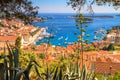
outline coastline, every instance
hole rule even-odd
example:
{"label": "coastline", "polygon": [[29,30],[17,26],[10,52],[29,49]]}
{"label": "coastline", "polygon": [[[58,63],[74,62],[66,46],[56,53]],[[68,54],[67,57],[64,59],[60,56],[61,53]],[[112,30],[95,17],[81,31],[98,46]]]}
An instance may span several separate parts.
{"label": "coastline", "polygon": [[[72,13],[44,13],[46,14],[42,13],[44,14],[39,14],[39,16],[44,17],[45,17],[45,18],[49,16],[50,17],[54,17],[53,19],[49,19],[45,22],[40,22],[36,23],[36,26],[40,26],[44,27],[48,26],[48,29],[51,29],[51,25],[52,23],[54,28],[52,28],[52,30],[55,35],[55,37],[54,38],[50,40],[50,44],[51,43],[56,46],[58,45],[63,46],[65,46],[66,48],[67,44],[63,44],[67,42],[68,43],[75,42],[77,41],[77,37],[79,33],[80,32],[76,29],[76,25],[75,18],[69,18],[69,16],[73,16],[76,14]],[[86,38],[85,36],[85,39],[88,39],[90,43],[91,42],[94,42],[94,38],[95,34],[94,32],[101,29],[107,30],[112,28],[112,26],[115,26],[120,24],[120,18],[117,16],[115,16],[117,14],[115,13],[116,14],[112,13],[98,13],[96,14],[97,13],[93,14],[96,16],[103,15],[114,16],[113,18],[102,18],[96,17],[98,18],[92,18],[93,22],[85,23],[86,25],[90,25],[86,28],[87,34],[91,34],[89,35],[91,36]],[[46,43],[46,40],[43,39],[43,40],[38,41],[37,44],[38,45],[43,42]],[[75,31],[78,34],[74,35]],[[61,40],[60,38],[63,36],[63,37]],[[87,15],[86,13],[85,15]]]}
{"label": "coastline", "polygon": [[48,38],[54,36],[52,35],[46,31],[46,28],[40,28],[40,30],[29,40],[31,41],[30,44],[36,44],[36,42],[43,39],[47,37]]}

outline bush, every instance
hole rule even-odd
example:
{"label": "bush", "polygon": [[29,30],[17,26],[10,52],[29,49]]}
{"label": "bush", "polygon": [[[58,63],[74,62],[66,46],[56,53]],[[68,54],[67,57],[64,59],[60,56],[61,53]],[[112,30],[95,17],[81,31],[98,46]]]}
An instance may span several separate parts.
{"label": "bush", "polygon": [[85,49],[85,51],[95,51],[99,49],[92,46],[90,47]]}
{"label": "bush", "polygon": [[113,78],[113,80],[120,80],[120,72],[116,72]]}
{"label": "bush", "polygon": [[103,50],[107,50],[108,48],[108,46],[106,45],[101,49]]}
{"label": "bush", "polygon": [[109,44],[108,46],[106,45],[101,49],[104,50],[109,50],[107,51],[115,50],[115,48],[113,44]]}
{"label": "bush", "polygon": [[111,42],[111,44],[109,44],[107,50],[115,50],[114,46]]}
{"label": "bush", "polygon": [[120,46],[114,46],[115,50],[120,50]]}

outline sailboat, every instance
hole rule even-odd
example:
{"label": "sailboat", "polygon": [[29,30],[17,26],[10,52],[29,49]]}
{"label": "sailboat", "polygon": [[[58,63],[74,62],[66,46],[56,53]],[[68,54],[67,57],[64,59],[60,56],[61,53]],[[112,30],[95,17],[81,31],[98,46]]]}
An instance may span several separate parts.
{"label": "sailboat", "polygon": [[97,40],[97,38],[98,37],[94,36],[94,40]]}

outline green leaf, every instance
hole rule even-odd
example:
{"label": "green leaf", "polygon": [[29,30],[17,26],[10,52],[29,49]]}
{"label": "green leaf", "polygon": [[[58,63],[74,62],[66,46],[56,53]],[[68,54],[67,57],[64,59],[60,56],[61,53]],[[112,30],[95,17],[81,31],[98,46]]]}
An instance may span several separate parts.
{"label": "green leaf", "polygon": [[[20,70],[20,71],[16,73],[16,75],[15,80],[20,80],[21,76],[24,74],[24,70]],[[28,78],[28,80],[29,80],[29,79]]]}
{"label": "green leaf", "polygon": [[[7,42],[6,43],[9,54],[9,58],[8,56],[10,62],[9,63],[9,68],[11,69],[13,67],[13,63],[14,59],[13,61],[13,55],[12,51]],[[10,72],[10,80],[14,80],[13,79],[14,74],[13,76],[13,70],[9,70]]]}
{"label": "green leaf", "polygon": [[55,71],[53,76],[53,80],[56,80],[57,79],[58,67],[57,67]]}
{"label": "green leaf", "polygon": [[27,67],[24,71],[25,77],[29,80],[29,74],[32,67],[33,66],[32,61],[31,59]]}
{"label": "green leaf", "polygon": [[59,79],[60,80],[62,80],[63,75],[62,68],[61,66],[60,68]]}
{"label": "green leaf", "polygon": [[79,29],[83,32],[86,32],[84,28]]}
{"label": "green leaf", "polygon": [[40,79],[41,78],[42,78],[36,65],[34,65],[36,72]]}

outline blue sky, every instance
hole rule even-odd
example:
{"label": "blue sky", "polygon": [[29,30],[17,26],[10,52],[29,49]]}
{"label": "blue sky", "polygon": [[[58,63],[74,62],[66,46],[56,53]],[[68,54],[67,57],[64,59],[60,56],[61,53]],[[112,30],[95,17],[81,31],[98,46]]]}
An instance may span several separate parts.
{"label": "blue sky", "polygon": [[[75,11],[69,6],[68,6],[66,2],[69,0],[31,0],[33,3],[35,5],[41,8],[39,8],[39,13],[72,13],[77,12]],[[118,13],[119,12],[120,14],[120,9],[116,10],[112,7],[106,6],[99,6],[93,5],[93,8],[94,12],[99,13],[114,13],[112,12],[116,13],[114,12]],[[86,9],[86,8],[82,10],[85,12],[87,12]]]}

